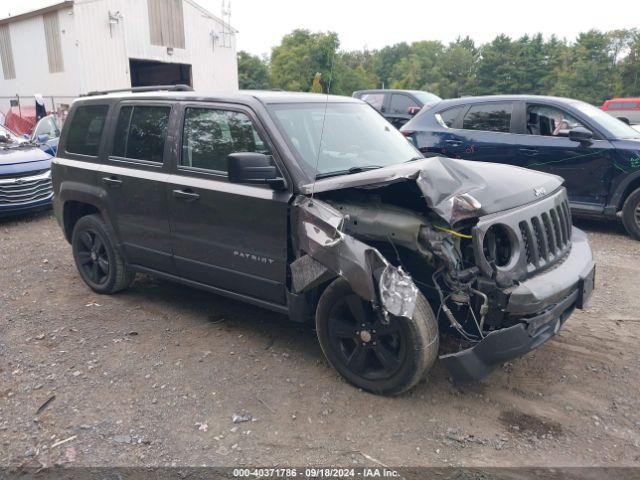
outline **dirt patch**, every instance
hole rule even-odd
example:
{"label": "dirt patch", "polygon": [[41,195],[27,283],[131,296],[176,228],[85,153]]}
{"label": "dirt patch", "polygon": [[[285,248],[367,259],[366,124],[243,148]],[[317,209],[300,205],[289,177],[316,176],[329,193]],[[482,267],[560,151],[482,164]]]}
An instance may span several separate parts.
{"label": "dirt patch", "polygon": [[501,413],[499,418],[502,423],[510,429],[526,435],[533,435],[539,438],[546,438],[547,434],[553,437],[559,437],[562,433],[562,428],[560,424],[556,422],[525,413],[514,410],[510,410]]}
{"label": "dirt patch", "polygon": [[[455,384],[438,361],[424,382],[400,398],[385,398],[359,391],[342,380],[324,360],[312,327],[288,323],[285,317],[215,295],[139,275],[130,289],[113,296],[97,296],[78,277],[69,247],[50,213],[0,221],[0,465],[51,465],[57,462],[79,466],[322,465],[358,466],[371,465],[370,457],[392,466],[640,466],[640,345],[638,279],[640,275],[640,243],[627,237],[616,224],[584,222],[598,264],[597,287],[588,309],[574,313],[557,336],[536,350],[499,368],[481,381],[462,385]],[[234,415],[251,414],[252,421],[233,423]],[[54,394],[56,398],[38,416],[35,412]]]}

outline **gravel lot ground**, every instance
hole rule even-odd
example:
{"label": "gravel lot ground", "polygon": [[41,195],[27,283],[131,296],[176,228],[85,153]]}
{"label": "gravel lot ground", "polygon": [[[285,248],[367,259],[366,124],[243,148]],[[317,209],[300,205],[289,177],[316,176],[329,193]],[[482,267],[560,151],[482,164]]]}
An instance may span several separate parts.
{"label": "gravel lot ground", "polygon": [[[574,314],[560,334],[537,350],[501,368],[483,381],[462,386],[453,384],[444,369],[438,364],[425,382],[401,398],[384,398],[361,392],[342,381],[324,361],[312,329],[288,323],[281,316],[220,297],[147,277],[139,277],[130,290],[108,298],[92,293],[77,276],[70,250],[51,214],[46,212],[21,218],[0,220],[0,466],[48,466],[58,463],[95,466],[222,465],[370,465],[379,462],[393,466],[521,466],[640,465],[640,261],[640,243],[630,239],[616,223],[579,221],[578,225],[588,231],[598,264],[597,289],[588,309]],[[254,421],[233,424],[232,415],[250,413]],[[54,399],[38,414],[38,408],[55,395]]]}

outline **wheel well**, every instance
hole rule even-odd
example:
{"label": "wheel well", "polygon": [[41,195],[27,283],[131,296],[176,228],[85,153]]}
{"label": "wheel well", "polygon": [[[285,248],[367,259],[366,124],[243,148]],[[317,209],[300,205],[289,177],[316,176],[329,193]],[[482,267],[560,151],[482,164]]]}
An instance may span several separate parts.
{"label": "wheel well", "polygon": [[640,188],[640,177],[639,177],[635,179],[626,187],[624,192],[619,202],[617,210],[620,211],[623,207],[625,202],[630,194],[637,189]]}
{"label": "wheel well", "polygon": [[71,242],[73,230],[78,220],[83,217],[88,215],[100,213],[99,209],[94,205],[76,201],[69,201],[64,204],[63,214],[64,234],[67,241]]}

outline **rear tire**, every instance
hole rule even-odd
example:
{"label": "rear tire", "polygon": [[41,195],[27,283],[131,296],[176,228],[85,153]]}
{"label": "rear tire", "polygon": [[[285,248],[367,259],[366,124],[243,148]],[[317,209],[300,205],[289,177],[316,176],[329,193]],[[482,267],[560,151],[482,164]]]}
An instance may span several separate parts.
{"label": "rear tire", "polygon": [[631,237],[637,240],[640,240],[640,188],[638,188],[627,197],[622,210],[622,221],[625,228]]}
{"label": "rear tire", "polygon": [[74,227],[71,244],[75,263],[82,279],[91,289],[100,294],[112,294],[129,287],[136,274],[128,268],[118,248],[111,230],[99,215],[94,214],[80,218]]}
{"label": "rear tire", "polygon": [[316,314],[316,329],[320,345],[327,360],[346,380],[358,387],[376,394],[399,395],[416,385],[427,373],[437,358],[439,345],[438,326],[432,309],[422,294],[418,294],[415,312],[412,319],[390,316],[388,326],[381,322],[383,316],[374,310],[370,303],[363,300],[355,294],[346,280],[340,277],[329,285],[320,298]]}

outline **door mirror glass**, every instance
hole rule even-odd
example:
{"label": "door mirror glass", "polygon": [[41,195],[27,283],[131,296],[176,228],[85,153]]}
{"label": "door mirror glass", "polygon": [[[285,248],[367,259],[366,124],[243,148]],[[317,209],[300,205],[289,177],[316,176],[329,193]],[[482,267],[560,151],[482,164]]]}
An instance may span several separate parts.
{"label": "door mirror glass", "polygon": [[415,116],[421,109],[421,107],[417,106],[412,106],[408,108],[407,113],[411,116]]}
{"label": "door mirror glass", "polygon": [[568,133],[568,138],[573,141],[582,143],[585,142],[590,142],[593,136],[592,132],[583,127],[578,127],[571,129]]}
{"label": "door mirror glass", "polygon": [[51,137],[47,134],[40,134],[42,135],[38,135],[36,139],[38,144],[43,144],[49,141]]}
{"label": "door mirror glass", "polygon": [[273,160],[273,157],[261,153],[243,152],[228,154],[228,178],[231,183],[246,184],[266,184],[271,186],[272,188],[280,190],[286,188],[286,182],[281,176],[278,169]]}

